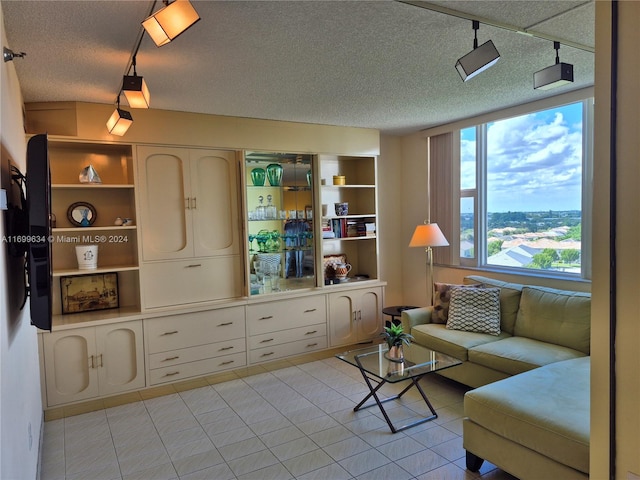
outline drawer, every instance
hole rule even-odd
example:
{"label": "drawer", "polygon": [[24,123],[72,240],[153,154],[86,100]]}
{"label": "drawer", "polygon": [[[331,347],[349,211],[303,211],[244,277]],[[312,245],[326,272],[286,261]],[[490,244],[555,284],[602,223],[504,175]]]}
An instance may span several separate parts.
{"label": "drawer", "polygon": [[288,329],[302,326],[313,325],[321,323],[326,323],[326,297],[323,295],[319,295],[276,302],[269,302],[247,306],[247,327],[249,335],[256,335]]}
{"label": "drawer", "polygon": [[245,338],[244,306],[209,310],[205,311],[144,320],[145,335],[149,353],[156,353],[214,343],[239,338]]}
{"label": "drawer", "polygon": [[235,354],[201,360],[193,362],[150,370],[149,375],[149,385],[155,385],[163,383],[178,381],[187,378],[201,376],[229,369],[239,368],[246,365],[246,352],[242,352]]}
{"label": "drawer", "polygon": [[326,323],[325,323],[301,327],[277,332],[258,335],[249,337],[249,348],[251,349],[274,345],[312,338],[319,337],[326,337]]}
{"label": "drawer", "polygon": [[176,365],[230,354],[245,351],[245,338],[239,339],[187,348],[152,354],[148,356],[149,369],[153,369]]}
{"label": "drawer", "polygon": [[243,271],[240,255],[227,257],[197,258],[188,260],[146,263],[141,267],[143,275],[142,289],[146,308],[153,308],[241,297],[242,293],[242,275],[238,273]]}
{"label": "drawer", "polygon": [[277,345],[250,350],[249,355],[250,363],[253,364],[304,353],[327,348],[327,341],[326,336],[311,338],[306,340]]}

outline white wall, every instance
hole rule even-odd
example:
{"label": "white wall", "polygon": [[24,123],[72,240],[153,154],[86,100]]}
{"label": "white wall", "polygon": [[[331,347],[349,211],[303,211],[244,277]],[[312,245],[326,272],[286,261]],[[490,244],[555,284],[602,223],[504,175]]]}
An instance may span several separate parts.
{"label": "white wall", "polygon": [[[40,433],[43,418],[39,375],[39,366],[36,329],[30,323],[28,305],[21,313],[16,307],[21,299],[17,298],[15,287],[22,281],[20,269],[12,272],[15,262],[7,257],[5,244],[0,245],[0,478],[4,480],[36,479]],[[24,173],[26,152],[22,110],[22,97],[13,62],[1,62],[0,67],[1,114],[0,121],[0,159],[4,170],[10,157]],[[0,5],[0,34],[2,45],[11,48],[6,39],[1,4]],[[0,235],[7,235],[3,220],[0,224]],[[5,177],[1,188],[8,188]]]}

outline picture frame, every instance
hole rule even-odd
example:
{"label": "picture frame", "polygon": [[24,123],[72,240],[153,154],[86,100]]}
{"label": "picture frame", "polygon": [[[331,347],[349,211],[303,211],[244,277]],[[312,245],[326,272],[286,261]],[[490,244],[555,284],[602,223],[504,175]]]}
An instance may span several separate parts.
{"label": "picture frame", "polygon": [[67,217],[70,223],[75,227],[87,227],[93,225],[97,217],[97,212],[94,206],[87,202],[75,202],[68,207],[67,213]]}
{"label": "picture frame", "polygon": [[119,308],[118,279],[117,273],[111,272],[109,273],[104,273],[84,275],[60,276],[60,285],[62,314],[81,313],[83,312]]}

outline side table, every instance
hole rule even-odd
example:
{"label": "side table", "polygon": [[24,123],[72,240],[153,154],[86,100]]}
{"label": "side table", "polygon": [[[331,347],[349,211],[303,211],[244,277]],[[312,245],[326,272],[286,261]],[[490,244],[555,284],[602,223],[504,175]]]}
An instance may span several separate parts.
{"label": "side table", "polygon": [[383,314],[391,317],[391,321],[386,321],[385,324],[386,326],[390,326],[390,324],[399,324],[401,320],[396,320],[396,317],[401,317],[402,311],[416,308],[420,307],[412,306],[391,306],[383,308],[382,312]]}

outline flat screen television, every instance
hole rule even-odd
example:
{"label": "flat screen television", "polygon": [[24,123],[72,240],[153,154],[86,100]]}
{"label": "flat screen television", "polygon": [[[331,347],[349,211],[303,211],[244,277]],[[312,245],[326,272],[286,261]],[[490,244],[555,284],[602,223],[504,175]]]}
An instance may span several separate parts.
{"label": "flat screen television", "polygon": [[31,137],[28,142],[26,164],[26,202],[28,225],[27,269],[29,281],[29,289],[31,317],[31,324],[43,330],[51,330],[52,324],[52,248],[50,240],[51,236],[51,186],[48,151],[48,142],[46,133]]}

